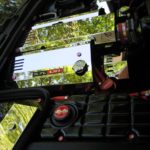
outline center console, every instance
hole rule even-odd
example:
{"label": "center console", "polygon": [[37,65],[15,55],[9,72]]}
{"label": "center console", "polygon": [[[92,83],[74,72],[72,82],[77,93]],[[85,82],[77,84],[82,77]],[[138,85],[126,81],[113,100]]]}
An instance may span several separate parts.
{"label": "center console", "polygon": [[55,97],[56,98],[60,98],[60,101],[56,101],[54,106],[52,110],[49,114],[45,122],[41,131],[41,139],[51,141],[60,141],[58,142],[66,141],[70,141],[74,140],[77,141],[98,140],[107,141],[109,140],[114,141],[118,141],[134,142],[140,140],[140,142],[148,140],[150,137],[150,104],[149,100],[141,97],[135,96],[130,96],[125,93],[115,93],[101,92],[103,93],[88,95],[74,95],[70,96],[66,99],[62,97]]}

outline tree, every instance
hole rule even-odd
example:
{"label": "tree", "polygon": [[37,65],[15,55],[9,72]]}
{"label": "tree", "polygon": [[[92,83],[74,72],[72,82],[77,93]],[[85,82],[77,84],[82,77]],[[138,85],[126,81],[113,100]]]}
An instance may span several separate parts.
{"label": "tree", "polygon": [[[83,41],[90,41],[91,36],[98,33],[105,32],[114,31],[114,14],[109,14],[104,16],[99,16],[84,20],[75,21],[71,22],[54,25],[43,28],[40,28],[35,30],[31,30],[31,33],[33,33],[28,35],[27,41],[30,41],[30,45],[25,45],[22,49],[22,51],[26,52],[24,51],[37,50],[35,51],[29,52],[32,53],[38,52],[42,46],[44,46],[47,48],[44,50],[52,50],[60,48],[69,47],[73,44],[75,43],[82,44]],[[31,39],[35,39],[35,36],[37,40],[29,40]]]}
{"label": "tree", "polygon": [[[6,104],[5,103],[5,107],[2,108],[1,111],[6,113],[8,114],[3,116],[3,120],[0,123],[0,150],[7,150],[5,149],[11,150],[18,139],[27,125],[28,123],[31,119],[37,108],[35,107],[28,106],[17,104],[13,104],[12,106],[8,108],[8,107],[10,105]],[[7,107],[8,109],[7,108],[7,112],[6,109]]]}
{"label": "tree", "polygon": [[0,24],[7,18],[12,16],[26,0],[0,0]]}

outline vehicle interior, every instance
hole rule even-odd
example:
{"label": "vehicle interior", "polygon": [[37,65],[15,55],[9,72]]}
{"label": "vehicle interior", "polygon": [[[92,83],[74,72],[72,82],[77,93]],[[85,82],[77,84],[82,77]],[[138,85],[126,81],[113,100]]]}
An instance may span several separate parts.
{"label": "vehicle interior", "polygon": [[150,37],[150,0],[50,0],[27,0],[14,15],[5,20],[0,27],[0,150],[21,150],[25,149],[29,150],[50,149],[79,149],[96,150],[101,148],[102,150],[115,149],[138,149],[150,147],[149,141],[150,139],[150,72],[148,68],[150,64]]}

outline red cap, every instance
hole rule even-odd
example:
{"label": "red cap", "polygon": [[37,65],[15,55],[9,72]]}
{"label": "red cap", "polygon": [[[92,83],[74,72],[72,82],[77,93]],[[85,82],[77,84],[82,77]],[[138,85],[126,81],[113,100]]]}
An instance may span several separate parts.
{"label": "red cap", "polygon": [[70,113],[70,109],[69,106],[65,105],[61,105],[57,107],[54,111],[54,115],[55,119],[60,120],[62,120],[68,117]]}

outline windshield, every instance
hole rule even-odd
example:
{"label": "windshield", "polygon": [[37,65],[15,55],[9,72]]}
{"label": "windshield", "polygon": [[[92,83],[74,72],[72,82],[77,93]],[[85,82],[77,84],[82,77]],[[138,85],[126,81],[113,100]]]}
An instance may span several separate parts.
{"label": "windshield", "polygon": [[[99,16],[96,12],[94,13],[89,13],[77,16],[74,16],[71,18],[55,21],[54,23],[49,21],[33,26],[31,31],[24,45],[21,49],[21,51],[26,53],[26,54],[38,52],[41,50],[41,47],[45,47],[45,50],[52,50],[60,48],[76,46],[77,45],[82,45],[86,43],[89,43],[94,35],[106,32],[114,32],[114,15],[115,14],[111,13],[107,15]],[[75,20],[75,19],[79,19],[80,20]]]}
{"label": "windshield", "polygon": [[0,24],[2,24],[4,20],[13,15],[13,13],[14,15],[16,11],[23,5],[26,0],[0,0]]}
{"label": "windshield", "polygon": [[[85,13],[81,15],[72,16],[71,18],[65,18],[61,20],[56,20],[52,22],[50,21],[39,23],[33,26],[26,40],[24,45],[18,49],[21,56],[17,56],[15,60],[14,73],[14,78],[20,88],[29,87],[49,86],[53,85],[74,84],[93,82],[92,70],[91,55],[91,40],[95,38],[101,40],[97,40],[98,44],[115,41],[114,32],[114,12],[106,15],[98,16],[97,11],[92,13]],[[80,64],[76,63],[80,60],[86,62],[85,65]],[[80,70],[85,73],[82,75],[77,75]],[[41,61],[43,57],[45,61]]]}

